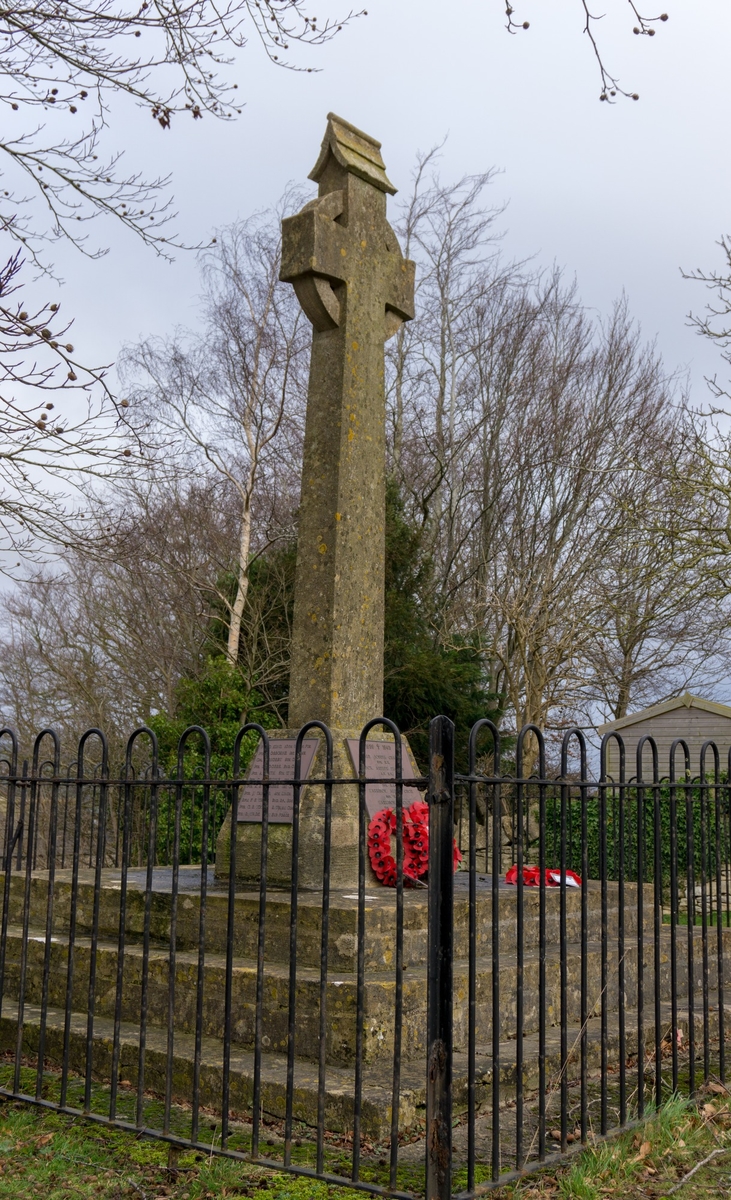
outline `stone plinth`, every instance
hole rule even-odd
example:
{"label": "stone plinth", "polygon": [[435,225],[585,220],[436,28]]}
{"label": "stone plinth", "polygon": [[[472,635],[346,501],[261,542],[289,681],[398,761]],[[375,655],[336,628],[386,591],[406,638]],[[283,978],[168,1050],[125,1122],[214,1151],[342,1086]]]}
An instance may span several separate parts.
{"label": "stone plinth", "polygon": [[[332,888],[356,888],[358,879],[359,787],[347,740],[360,738],[360,729],[333,731],[333,779],[354,779],[354,783],[333,785],[330,879]],[[307,783],[301,789],[299,829],[299,886],[303,889],[321,889],[323,881],[324,823],[325,819],[325,787],[321,784]],[[268,829],[267,879],[272,887],[288,887],[291,882],[292,845],[292,825],[283,823],[270,823]],[[261,823],[238,821],[235,877],[243,884],[253,884],[259,879],[261,855]],[[216,877],[228,878],[230,866],[231,811],[222,824],[216,845]],[[323,778],[326,772],[326,751],[324,739],[321,734],[309,774],[312,779]],[[412,773],[418,777],[419,771],[408,744],[402,738],[402,755],[409,760]],[[269,739],[296,738],[298,730],[273,730]],[[380,888],[366,856],[366,882],[368,887]],[[378,741],[393,741],[392,735],[377,728],[371,736]],[[312,730],[306,736],[317,736],[318,731]],[[404,805],[408,804],[410,797],[404,795]]]}

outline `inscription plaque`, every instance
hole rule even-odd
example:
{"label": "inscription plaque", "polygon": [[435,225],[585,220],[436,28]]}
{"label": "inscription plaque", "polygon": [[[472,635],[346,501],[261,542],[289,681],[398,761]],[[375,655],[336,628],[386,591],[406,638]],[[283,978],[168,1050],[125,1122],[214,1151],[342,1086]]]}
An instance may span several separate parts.
{"label": "inscription plaque", "polygon": [[[378,741],[368,739],[366,743],[366,776],[381,779],[395,779],[396,746],[392,741]],[[382,808],[395,808],[396,800],[396,784],[387,782],[366,783],[366,804],[369,816],[373,818]],[[347,739],[347,744],[356,774],[359,769],[359,739]],[[403,780],[415,778],[411,761],[405,749],[402,747],[402,776]],[[420,793],[416,788],[404,786],[403,793],[403,808],[407,807],[413,802],[422,798]]]}
{"label": "inscription plaque", "polygon": [[[270,823],[293,823],[294,785],[273,782],[277,780],[293,780],[295,775],[296,739],[271,739],[269,743],[269,800],[268,819]],[[240,786],[237,815],[238,822],[261,822],[263,811],[263,787],[264,747],[260,741],[247,775],[247,781]],[[308,777],[318,744],[318,738],[306,739],[302,742],[300,777],[304,783]]]}

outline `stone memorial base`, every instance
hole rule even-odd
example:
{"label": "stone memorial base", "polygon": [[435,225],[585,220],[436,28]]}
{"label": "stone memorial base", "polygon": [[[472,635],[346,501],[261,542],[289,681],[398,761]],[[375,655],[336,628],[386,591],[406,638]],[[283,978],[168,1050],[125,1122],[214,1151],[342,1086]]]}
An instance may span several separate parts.
{"label": "stone memorial base", "polygon": [[[354,780],[334,784],[332,791],[330,886],[335,889],[358,888],[359,794],[357,764],[360,730],[341,730],[333,729],[333,780]],[[306,783],[301,789],[299,823],[298,887],[307,890],[322,889],[325,815],[325,786],[321,783]],[[270,815],[267,844],[267,884],[274,888],[291,886],[292,858],[292,787],[270,785]],[[236,840],[236,880],[247,885],[258,884],[261,868],[261,821],[240,818],[245,812],[248,817],[261,813],[261,789],[242,784]],[[367,776],[385,778],[395,773],[377,750],[385,744],[393,745],[393,735],[376,728],[368,738]],[[228,813],[222,825],[216,843],[216,879],[229,878],[232,812]],[[383,807],[395,807],[395,788],[393,784],[367,784],[366,799],[370,816]],[[310,779],[323,779],[326,773],[326,741],[319,730],[311,730],[305,737],[317,742],[307,774]],[[403,778],[417,778],[420,773],[408,743],[402,736]],[[285,740],[295,742],[298,730],[282,729],[269,731],[270,744]],[[421,797],[422,791],[405,787],[403,797],[404,806]],[[380,887],[366,856],[366,887]],[[290,753],[287,766],[280,770],[279,778],[292,778],[294,774]],[[276,780],[275,757],[283,760],[270,748],[270,780]],[[255,760],[248,773],[255,780],[261,769]],[[303,754],[302,776],[309,755]]]}
{"label": "stone memorial base", "polygon": [[[13,872],[7,893],[0,873],[0,903],[8,895],[9,908],[0,1035],[0,1051],[13,1057],[16,1049],[35,1062],[43,1026],[45,1067],[65,1064],[82,1079],[88,1071],[90,936],[94,926],[96,986],[91,1044],[94,1079],[108,1083],[112,1079],[114,1038],[119,1038],[118,1078],[137,1088],[142,1053],[145,1095],[166,1096],[169,1056],[173,868],[164,866],[153,871],[151,905],[146,893],[146,868],[129,870],[124,915],[126,938],[124,969],[119,975],[120,869],[103,868],[99,887],[93,869],[81,868],[75,912],[76,962],[67,1013],[68,945],[73,873],[68,867],[54,873],[54,937],[46,941],[49,873],[35,870],[27,893],[25,871]],[[546,1078],[562,1078],[561,1028],[560,888],[545,893],[545,952],[542,948],[539,889],[524,890],[522,976],[523,1041],[517,1059],[518,947],[517,889],[500,882],[497,942],[492,941],[492,879],[479,875],[476,881],[476,1101],[481,1111],[491,1116],[493,1019],[499,1026],[499,1076],[502,1099],[513,1100],[520,1069],[527,1105],[538,1088],[542,1033]],[[638,1030],[638,886],[626,882],[623,921],[626,953],[618,954],[618,885],[589,882],[586,895],[571,888],[565,898],[567,985],[565,1002],[570,1085],[579,1078],[582,1035],[586,1034],[587,1064],[594,1087],[603,1061],[615,1066],[621,1053],[635,1056],[641,1037],[651,1057],[655,1041],[653,884],[645,885],[643,909],[644,1029]],[[226,1025],[226,973],[229,921],[228,886],[208,878],[201,945],[201,867],[181,866],[179,872],[175,931],[172,1100],[190,1108],[196,1087],[200,1105],[220,1114]],[[395,1030],[396,890],[369,887],[365,897],[363,956],[364,968],[362,1133],[372,1144],[387,1141],[390,1133]],[[330,894],[326,988],[324,1122],[326,1130],[346,1135],[352,1130],[358,1004],[359,918],[357,901],[351,885]],[[406,1136],[423,1131],[427,1056],[428,890],[407,888],[403,908],[403,1012],[399,1130]],[[262,1003],[261,1105],[266,1121],[283,1121],[287,1110],[291,907],[288,893],[273,891],[266,900]],[[253,1053],[257,1028],[259,889],[239,888],[234,899],[230,1024],[230,1111],[241,1121],[250,1117],[256,1071]],[[301,1127],[316,1128],[319,1113],[320,1007],[322,992],[322,898],[312,891],[298,901],[294,1089],[294,1117]],[[455,878],[453,963],[454,981],[454,1033],[453,1098],[456,1110],[467,1103],[469,1035],[469,875],[460,871]],[[686,1038],[691,1020],[700,1046],[703,1034],[701,930],[696,943],[694,1011],[688,1008],[687,926],[678,926],[676,995],[670,970],[671,926],[660,926],[660,1037],[676,1022]],[[712,1039],[718,1032],[717,956],[709,960],[709,1029]],[[582,922],[587,921],[584,966],[590,1013],[581,1011]],[[155,948],[149,959],[141,934],[150,911]],[[202,1039],[196,1016],[199,977],[205,998]],[[731,963],[731,930],[722,932],[726,973]],[[514,1136],[514,1109],[504,1107],[508,1139]],[[493,1008],[493,970],[498,969],[499,1007]],[[604,962],[600,943],[604,928],[609,940]],[[624,1013],[624,1044],[619,1039],[619,1011]],[[40,1019],[46,979],[48,1008]],[[546,987],[543,1015],[540,1003],[542,976]],[[142,1044],[140,1012],[146,1014]],[[608,998],[604,1016],[598,997]]]}

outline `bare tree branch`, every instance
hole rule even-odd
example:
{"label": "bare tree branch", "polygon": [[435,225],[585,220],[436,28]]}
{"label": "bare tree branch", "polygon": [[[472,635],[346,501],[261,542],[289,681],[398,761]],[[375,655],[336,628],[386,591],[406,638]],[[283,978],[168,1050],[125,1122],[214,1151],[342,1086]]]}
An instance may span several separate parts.
{"label": "bare tree branch", "polygon": [[[619,96],[639,100],[639,94],[635,91],[630,91],[620,86],[619,79],[607,66],[595,28],[603,18],[604,14],[593,12],[590,6],[590,0],[578,0],[583,11],[584,32],[588,37],[599,72],[601,84],[600,100],[612,102]],[[654,18],[642,14],[634,0],[626,0],[636,22],[632,31],[635,35],[641,36],[654,37],[659,23],[666,22],[669,18],[667,13],[662,13]],[[505,0],[506,27],[509,33],[513,34],[530,28],[530,22],[516,17],[514,5],[511,0]]]}

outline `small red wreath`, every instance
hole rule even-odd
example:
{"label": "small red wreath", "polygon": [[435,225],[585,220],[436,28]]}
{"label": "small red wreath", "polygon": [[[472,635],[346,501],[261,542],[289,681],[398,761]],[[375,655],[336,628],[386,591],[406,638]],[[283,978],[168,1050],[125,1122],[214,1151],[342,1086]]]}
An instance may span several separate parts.
{"label": "small red wreath", "polygon": [[[409,807],[404,809],[402,814],[403,836],[403,873],[405,882],[418,880],[427,874],[429,858],[429,808],[425,801],[416,801]],[[374,816],[370,823],[368,833],[368,847],[371,866],[377,878],[385,886],[394,887],[397,880],[397,866],[393,841],[396,831],[396,815],[393,809],[383,809]],[[453,859],[455,872],[462,857],[455,840],[453,851]]]}

